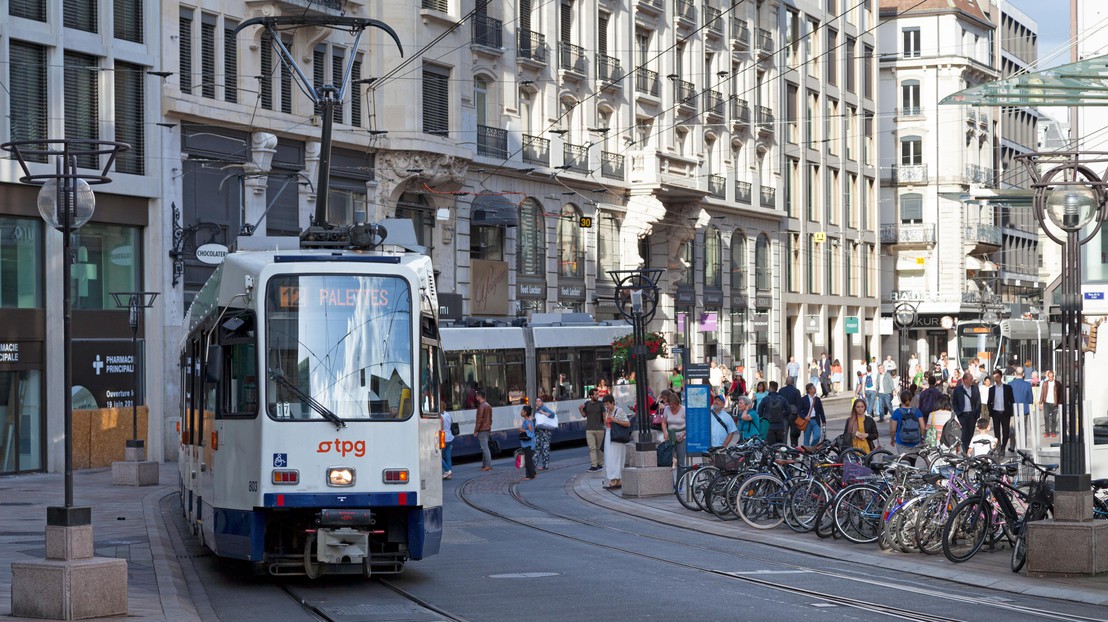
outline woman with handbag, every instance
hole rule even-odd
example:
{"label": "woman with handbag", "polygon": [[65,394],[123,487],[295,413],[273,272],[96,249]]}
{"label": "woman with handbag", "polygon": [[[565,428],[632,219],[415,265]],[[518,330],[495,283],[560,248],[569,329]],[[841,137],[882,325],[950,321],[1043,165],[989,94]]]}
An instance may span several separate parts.
{"label": "woman with handbag", "polygon": [[673,445],[676,464],[680,467],[685,466],[686,452],[686,419],[685,410],[681,403],[681,398],[679,394],[671,391],[668,397],[668,406],[663,424],[663,436]]}
{"label": "woman with handbag", "polygon": [[631,439],[631,419],[625,411],[615,405],[615,401],[613,395],[606,395],[602,401],[605,411],[605,425],[606,431],[604,453],[604,468],[608,482],[605,489],[617,489],[621,487],[621,474],[626,455],[626,445]]}
{"label": "woman with handbag", "polygon": [[520,439],[520,445],[524,455],[525,475],[525,480],[533,480],[536,476],[536,471],[534,459],[534,450],[535,426],[532,414],[532,407],[529,405],[524,405],[521,410],[522,421],[519,427]]}
{"label": "woman with handbag", "polygon": [[559,426],[556,413],[546,406],[542,397],[536,397],[534,410],[536,431],[535,444],[536,461],[539,470],[548,470],[550,458],[550,447],[553,433]]}

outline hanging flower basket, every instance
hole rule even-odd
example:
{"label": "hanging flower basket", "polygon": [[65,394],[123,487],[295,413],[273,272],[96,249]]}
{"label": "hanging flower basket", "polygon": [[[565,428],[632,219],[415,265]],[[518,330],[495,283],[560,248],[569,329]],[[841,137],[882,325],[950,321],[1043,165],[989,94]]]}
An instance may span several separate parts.
{"label": "hanging flower basket", "polygon": [[[613,369],[622,370],[629,368],[632,362],[631,357],[634,340],[632,334],[617,339],[612,343],[613,353]],[[667,344],[664,336],[658,332],[646,333],[645,339],[646,355],[647,360],[652,360],[659,357],[667,357]]]}

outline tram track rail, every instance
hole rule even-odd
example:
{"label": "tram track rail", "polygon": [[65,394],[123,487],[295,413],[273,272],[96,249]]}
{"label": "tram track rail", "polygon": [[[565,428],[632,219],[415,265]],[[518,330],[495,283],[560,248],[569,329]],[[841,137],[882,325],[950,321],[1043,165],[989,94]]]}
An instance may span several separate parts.
{"label": "tram track rail", "polygon": [[[695,544],[624,528],[551,510],[540,506],[524,498],[516,482],[508,485],[508,494],[520,505],[560,520],[685,548],[747,561],[773,565],[790,571],[810,573],[831,579],[863,583],[874,588],[904,592],[954,603],[987,607],[1007,612],[1033,616],[1039,619],[1067,622],[1103,622],[1104,617],[1092,617],[1052,611],[989,599],[945,592],[924,587],[884,582],[858,575],[849,574]],[[896,619],[924,622],[960,622],[965,619],[917,611],[885,604],[782,583],[742,573],[728,572],[693,563],[680,561],[647,553],[623,546],[615,545],[565,533],[553,528],[534,524],[482,506],[467,496],[469,490],[478,486],[488,478],[497,477],[496,473],[471,478],[454,490],[458,499],[474,510],[492,517],[575,542],[648,560],[667,565],[818,600],[823,603],[876,613]],[[593,503],[576,493],[572,479],[565,484],[566,494]],[[690,527],[676,526],[680,529],[723,538],[727,537],[697,530]],[[629,515],[638,520],[649,520]],[[552,471],[568,467],[555,467]]]}
{"label": "tram track rail", "polygon": [[[324,605],[322,601],[313,601],[310,596],[303,595],[288,582],[278,584],[279,589],[291,599],[305,612],[321,622],[342,622],[359,612],[369,613],[372,609],[392,608],[396,613],[397,619],[416,620],[421,618],[412,616],[418,610],[400,611],[401,607],[391,603],[377,604],[358,604],[343,606]],[[465,618],[454,614],[422,598],[384,578],[372,578],[371,582],[378,584],[400,598],[404,603],[428,612],[422,617],[429,622],[470,622]],[[313,586],[309,585],[304,587],[310,594]]]}

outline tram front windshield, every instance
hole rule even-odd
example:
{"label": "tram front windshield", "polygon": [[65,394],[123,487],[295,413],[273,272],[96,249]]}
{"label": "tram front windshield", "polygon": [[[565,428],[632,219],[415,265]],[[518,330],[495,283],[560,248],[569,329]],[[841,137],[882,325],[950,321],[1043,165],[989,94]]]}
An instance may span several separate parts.
{"label": "tram front windshield", "polygon": [[327,274],[278,276],[269,281],[266,301],[268,414],[278,420],[326,419],[329,410],[344,421],[366,419],[406,419],[413,411],[411,383],[413,358],[412,339],[411,297],[407,282],[398,277]]}
{"label": "tram front windshield", "polygon": [[967,370],[971,359],[977,359],[977,365],[984,365],[986,370],[991,373],[995,366],[994,356],[998,348],[999,332],[996,326],[960,326],[959,335],[960,363],[963,370]]}

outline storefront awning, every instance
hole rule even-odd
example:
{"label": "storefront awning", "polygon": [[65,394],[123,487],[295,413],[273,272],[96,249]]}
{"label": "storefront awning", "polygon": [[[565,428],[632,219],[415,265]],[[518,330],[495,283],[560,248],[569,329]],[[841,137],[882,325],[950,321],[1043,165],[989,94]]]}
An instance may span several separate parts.
{"label": "storefront awning", "polygon": [[943,99],[939,104],[991,106],[1108,106],[1108,54],[1040,71],[998,80],[959,91]]}
{"label": "storefront awning", "polygon": [[471,224],[479,226],[499,226],[514,227],[518,226],[518,204],[509,197],[502,195],[475,195],[471,204]]}

